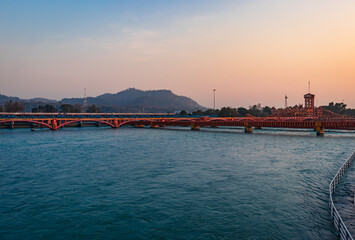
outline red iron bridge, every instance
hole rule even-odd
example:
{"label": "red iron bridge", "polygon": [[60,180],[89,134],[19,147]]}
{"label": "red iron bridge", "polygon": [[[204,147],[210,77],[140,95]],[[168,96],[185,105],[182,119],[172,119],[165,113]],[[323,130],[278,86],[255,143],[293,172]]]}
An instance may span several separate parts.
{"label": "red iron bridge", "polygon": [[200,130],[201,127],[211,127],[228,126],[243,127],[246,133],[252,133],[253,128],[259,129],[266,128],[286,128],[311,129],[315,130],[318,136],[324,135],[324,129],[349,130],[355,130],[355,117],[333,116],[302,116],[284,117],[280,116],[260,117],[246,116],[248,117],[228,117],[200,116],[182,116],[162,113],[158,114],[108,113],[20,113],[0,113],[0,125],[7,125],[12,128],[16,124],[29,124],[33,127],[43,126],[53,130],[57,130],[61,128],[75,124],[92,123],[107,125],[113,128],[118,128],[124,125],[132,125],[138,127],[143,127],[148,126],[152,128],[156,128],[170,126],[182,126],[191,128],[193,130]]}

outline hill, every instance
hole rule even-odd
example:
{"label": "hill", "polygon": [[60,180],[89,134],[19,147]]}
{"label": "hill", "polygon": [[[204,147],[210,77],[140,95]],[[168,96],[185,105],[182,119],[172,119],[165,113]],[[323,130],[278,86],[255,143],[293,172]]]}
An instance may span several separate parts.
{"label": "hill", "polygon": [[[95,97],[88,97],[87,102],[88,106],[94,104],[100,108],[102,112],[131,112],[135,113],[144,112],[149,112],[153,113],[160,112],[172,112],[184,110],[190,112],[200,109],[206,109],[188,97],[176,95],[169,90],[151,90],[145,91],[132,88],[113,94],[108,93]],[[9,100],[22,102],[26,106],[25,108],[28,112],[35,106],[49,104],[54,105],[58,110],[62,104],[70,104],[74,105],[76,104],[83,105],[83,98],[65,98],[59,101],[51,100],[42,98],[22,99],[15,97],[8,97],[4,95],[0,95],[0,104]]]}
{"label": "hill", "polygon": [[[177,96],[169,90],[151,90],[145,91],[132,88],[113,94],[106,93],[97,97],[88,97],[87,100],[88,105],[94,104],[100,107],[102,111],[107,112],[171,112],[183,110],[192,111],[199,109],[205,109],[193,100],[184,96]],[[83,104],[83,98],[65,98],[60,101],[61,104],[67,103],[68,104]]]}

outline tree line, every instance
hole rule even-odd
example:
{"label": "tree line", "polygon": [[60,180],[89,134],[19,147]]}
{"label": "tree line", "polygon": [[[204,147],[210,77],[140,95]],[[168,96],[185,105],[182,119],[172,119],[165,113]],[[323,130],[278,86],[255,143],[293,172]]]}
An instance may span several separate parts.
{"label": "tree line", "polygon": [[338,103],[336,103],[332,102],[327,105],[329,106],[321,106],[321,107],[330,111],[341,115],[350,116],[355,116],[355,109],[353,109],[347,108],[347,104],[342,103],[344,102]]}
{"label": "tree line", "polygon": [[220,109],[208,109],[204,111],[200,110],[195,111],[190,114],[187,113],[186,111],[182,110],[179,115],[205,115],[211,116],[226,117],[245,117],[249,115],[250,115],[258,117],[264,117],[269,116],[276,110],[274,107],[270,108],[269,106],[262,107],[260,103],[256,105],[250,106],[248,109],[243,107],[236,108],[228,107],[223,107]]}
{"label": "tree line", "polygon": [[[59,107],[59,112],[68,113],[80,113],[84,112],[89,113],[99,113],[101,112],[100,108],[93,104],[87,107],[87,109],[83,109],[83,106],[79,104],[73,104],[75,105],[69,104],[61,104]],[[34,108],[32,108],[32,112],[43,112],[45,113],[58,112],[57,108],[55,108],[55,106],[47,104],[47,105],[44,106],[40,105],[38,107]]]}
{"label": "tree line", "polygon": [[[38,105],[37,107],[33,107],[30,112],[37,113],[54,113],[58,112],[69,113],[79,113],[84,112],[83,110],[83,109],[82,105],[78,104],[61,104],[58,108],[54,105],[50,104],[47,104],[43,105]],[[26,107],[25,103],[16,101],[9,100],[11,101],[6,102],[1,105],[0,106],[0,112],[24,112]],[[90,113],[100,113],[101,111],[99,107],[97,107],[94,103],[86,108],[85,112]]]}
{"label": "tree line", "polygon": [[[276,111],[276,108],[267,106],[262,107],[260,103],[247,108],[241,107],[237,108],[227,107],[223,107],[220,109],[216,109],[198,110],[188,114],[185,110],[180,111],[179,115],[183,116],[188,115],[203,115],[223,117],[245,117],[249,115],[259,117],[264,117],[269,116]],[[39,105],[31,109],[31,112],[36,113],[54,113],[58,112],[69,113],[80,113],[84,112],[91,113],[100,113],[101,109],[97,106],[93,104],[89,106],[85,109],[79,104],[62,104],[58,107],[49,103],[44,105]],[[344,102],[338,103],[331,102],[326,106],[321,106],[321,108],[326,109],[330,111],[341,115],[350,116],[355,116],[355,109],[347,108],[347,104],[343,103]],[[26,110],[26,106],[24,102],[14,101],[11,100],[0,105],[0,112],[23,112]]]}
{"label": "tree line", "polygon": [[[245,116],[266,117],[271,115],[278,110],[274,107],[270,107],[268,106],[262,107],[260,103],[252,106],[251,105],[248,109],[243,107],[235,108],[227,107],[223,107],[220,109],[209,109],[204,111],[200,110],[195,111],[190,114],[183,110],[180,113],[180,115],[214,115],[220,117],[247,117]],[[343,103],[344,102],[338,103],[331,102],[326,106],[321,106],[321,108],[326,109],[330,111],[341,115],[348,116],[355,116],[355,109],[347,108],[347,104]],[[294,108],[298,108],[297,104]]]}
{"label": "tree line", "polygon": [[0,111],[3,112],[21,112],[25,111],[25,104],[21,102],[15,101],[14,103],[11,99],[10,101],[3,103],[0,107]]}

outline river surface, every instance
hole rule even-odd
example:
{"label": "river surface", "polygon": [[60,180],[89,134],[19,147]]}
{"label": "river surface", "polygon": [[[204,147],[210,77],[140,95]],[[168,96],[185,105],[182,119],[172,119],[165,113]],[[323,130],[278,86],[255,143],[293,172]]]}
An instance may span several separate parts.
{"label": "river surface", "polygon": [[195,131],[186,130],[152,129],[90,127],[86,128],[67,128],[56,131],[38,130],[32,132],[28,129],[0,130],[0,239],[337,239],[330,217],[328,202],[328,185],[340,166],[355,150],[355,133],[326,133],[325,137],[316,137],[314,132],[257,131],[252,134],[244,134],[242,130],[218,129]]}

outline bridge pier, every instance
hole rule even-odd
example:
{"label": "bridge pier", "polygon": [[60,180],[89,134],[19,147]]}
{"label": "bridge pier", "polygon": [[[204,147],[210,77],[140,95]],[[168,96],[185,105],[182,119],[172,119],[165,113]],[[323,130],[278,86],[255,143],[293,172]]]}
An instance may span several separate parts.
{"label": "bridge pier", "polygon": [[112,125],[113,123],[113,127],[111,128],[118,128],[119,124],[118,119],[114,119]]}
{"label": "bridge pier", "polygon": [[249,134],[253,132],[253,127],[248,125],[246,125],[245,128],[245,133],[248,133]]}
{"label": "bridge pier", "polygon": [[191,130],[199,131],[200,130],[200,126],[196,125],[193,123],[191,125]]}
{"label": "bridge pier", "polygon": [[317,136],[324,136],[324,128],[323,127],[319,127],[319,129],[317,126],[316,130]]}
{"label": "bridge pier", "polygon": [[51,130],[58,130],[57,121],[57,119],[52,119],[51,122],[51,126],[52,126]]}
{"label": "bridge pier", "polygon": [[323,128],[322,123],[318,122],[316,122],[315,125],[315,129],[317,136],[324,136],[324,126]]}

